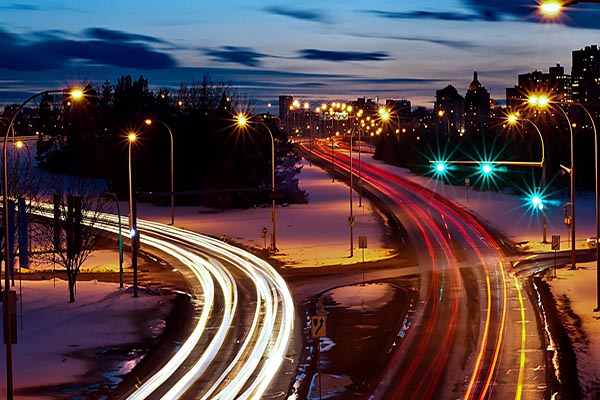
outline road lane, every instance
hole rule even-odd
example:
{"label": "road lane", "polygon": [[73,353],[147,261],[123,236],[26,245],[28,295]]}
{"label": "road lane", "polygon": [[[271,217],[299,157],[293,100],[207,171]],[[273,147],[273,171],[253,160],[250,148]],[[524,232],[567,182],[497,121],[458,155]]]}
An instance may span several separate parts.
{"label": "road lane", "polygon": [[[474,218],[442,197],[376,165],[363,161],[360,166],[363,186],[384,201],[404,224],[420,254],[419,261],[421,272],[421,306],[416,314],[413,333],[407,336],[370,394],[370,398],[451,398],[460,397],[468,399],[501,398],[539,398],[544,389],[543,357],[538,354],[541,347],[532,307],[523,298],[520,281],[514,278],[514,271],[498,244]],[[339,151],[334,155],[338,171],[349,172],[349,156]],[[329,148],[324,146],[313,146],[313,154],[328,163],[332,160]],[[353,173],[357,174],[358,164],[354,164]]]}

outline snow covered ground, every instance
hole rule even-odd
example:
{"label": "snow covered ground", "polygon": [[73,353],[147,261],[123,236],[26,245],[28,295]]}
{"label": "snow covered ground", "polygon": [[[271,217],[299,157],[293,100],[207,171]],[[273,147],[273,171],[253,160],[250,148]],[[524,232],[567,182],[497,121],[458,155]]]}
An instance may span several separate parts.
{"label": "snow covered ground", "polygon": [[[96,282],[78,284],[77,303],[69,304],[65,282],[49,280],[40,282],[23,282],[22,308],[19,319],[19,344],[14,346],[14,387],[69,382],[84,373],[87,365],[70,356],[74,350],[107,345],[118,340],[129,341],[134,333],[128,319],[109,317],[145,308],[154,308],[161,300],[153,296],[134,298],[115,285]],[[349,189],[345,184],[335,181],[318,167],[305,164],[300,177],[300,187],[308,192],[309,204],[277,207],[277,245],[280,251],[276,258],[294,268],[362,262],[362,251],[355,250],[353,258],[349,258]],[[455,201],[479,216],[481,220],[503,233],[510,239],[536,251],[550,250],[550,244],[541,244],[542,230],[539,215],[532,215],[523,198],[500,192],[478,192],[460,187],[449,187],[426,177],[417,177],[404,170],[389,166],[382,166],[401,173]],[[270,243],[261,236],[262,227],[271,228],[270,207],[245,210],[215,210],[198,207],[176,207],[175,226],[260,248]],[[595,306],[595,262],[574,271],[561,271],[551,285],[557,295],[568,294],[573,308],[584,321],[583,326],[590,340],[589,352],[581,361],[583,367],[598,371],[596,360],[600,360],[600,329],[595,328],[599,314],[592,311]],[[358,207],[358,195],[354,193],[355,238],[354,245],[358,247],[357,236],[367,236],[368,244],[364,254],[367,261],[393,255],[394,251],[386,240],[381,218],[370,202],[363,197],[362,207]],[[585,248],[585,239],[595,233],[593,194],[577,195],[577,248]],[[555,198],[552,206],[547,209],[548,235],[561,235],[562,249],[568,248],[568,232],[563,223],[562,204],[569,199]],[[170,208],[139,204],[138,217],[166,223],[170,222]],[[117,270],[117,255],[109,253],[98,253],[85,266],[91,270],[108,269]],[[5,364],[0,361],[1,384],[4,388]],[[127,202],[122,202],[120,210],[128,210]],[[2,345],[0,360],[4,359],[4,350]],[[124,262],[129,265],[127,254]]]}

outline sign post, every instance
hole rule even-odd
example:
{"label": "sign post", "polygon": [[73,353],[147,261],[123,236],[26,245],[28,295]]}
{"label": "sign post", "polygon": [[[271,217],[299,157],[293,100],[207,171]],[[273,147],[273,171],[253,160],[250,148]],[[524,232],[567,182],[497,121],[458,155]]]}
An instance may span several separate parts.
{"label": "sign post", "polygon": [[264,248],[266,251],[267,247],[266,239],[267,237],[268,229],[267,227],[263,227],[261,231],[261,234],[264,241]]}
{"label": "sign post", "polygon": [[321,337],[325,337],[327,333],[326,328],[326,315],[313,315],[311,318],[311,334],[312,338],[317,340],[317,347],[316,345],[317,353],[317,371],[319,378],[319,398],[320,400],[322,395],[321,390],[321,384],[320,361],[320,349]]}
{"label": "sign post", "polygon": [[556,273],[557,255],[557,251],[560,250],[560,235],[552,235],[552,242],[551,247],[553,251],[554,249],[555,254],[554,263],[554,277],[556,277]]}
{"label": "sign post", "polygon": [[364,260],[365,248],[367,248],[367,236],[360,236],[358,237],[359,241],[359,248],[362,249],[362,270],[363,280],[362,284],[364,287],[365,283],[365,271]]}

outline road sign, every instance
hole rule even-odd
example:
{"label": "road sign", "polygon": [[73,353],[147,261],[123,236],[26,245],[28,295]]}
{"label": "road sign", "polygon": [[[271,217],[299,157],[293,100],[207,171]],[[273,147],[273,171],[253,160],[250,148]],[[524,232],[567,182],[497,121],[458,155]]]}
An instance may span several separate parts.
{"label": "road sign", "polygon": [[551,249],[554,250],[560,250],[560,235],[552,235],[552,240]]}
{"label": "road sign", "polygon": [[358,238],[359,244],[359,248],[363,249],[366,248],[367,248],[367,236],[359,236]]}
{"label": "road sign", "polygon": [[315,315],[311,317],[311,334],[312,338],[318,338],[326,336],[326,315]]}

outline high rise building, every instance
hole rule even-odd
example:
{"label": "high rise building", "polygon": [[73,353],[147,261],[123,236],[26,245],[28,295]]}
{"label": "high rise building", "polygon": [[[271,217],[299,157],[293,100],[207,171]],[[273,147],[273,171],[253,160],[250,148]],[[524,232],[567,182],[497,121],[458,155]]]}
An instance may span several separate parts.
{"label": "high rise building", "polygon": [[595,113],[598,117],[600,105],[600,50],[597,45],[592,45],[572,52],[572,71],[571,75],[572,83],[572,96],[573,100],[585,105],[591,106]]}
{"label": "high rise building", "polygon": [[464,103],[464,115],[465,129],[468,131],[482,131],[487,124],[490,114],[490,95],[486,88],[482,86],[478,79],[478,75],[476,71],[474,71],[473,79],[466,93]]}
{"label": "high rise building", "polygon": [[[439,117],[439,123],[440,127],[446,127],[442,130],[447,134],[452,132],[459,131],[463,128],[464,104],[464,97],[460,95],[455,87],[451,85],[448,85],[443,89],[436,91],[436,100],[434,106],[435,115]],[[443,123],[445,118],[447,123]]]}
{"label": "high rise building", "polygon": [[550,67],[548,74],[537,70],[529,73],[518,75],[518,85],[512,88],[507,88],[506,93],[507,107],[513,111],[526,103],[529,95],[534,94],[543,94],[547,95],[554,101],[564,103],[568,102],[571,98],[571,76],[564,73],[564,67],[558,64],[554,67]]}
{"label": "high rise building", "polygon": [[280,95],[279,98],[279,116],[282,128],[285,132],[289,133],[289,129],[291,128],[291,108],[294,100],[293,96],[289,95]]}

